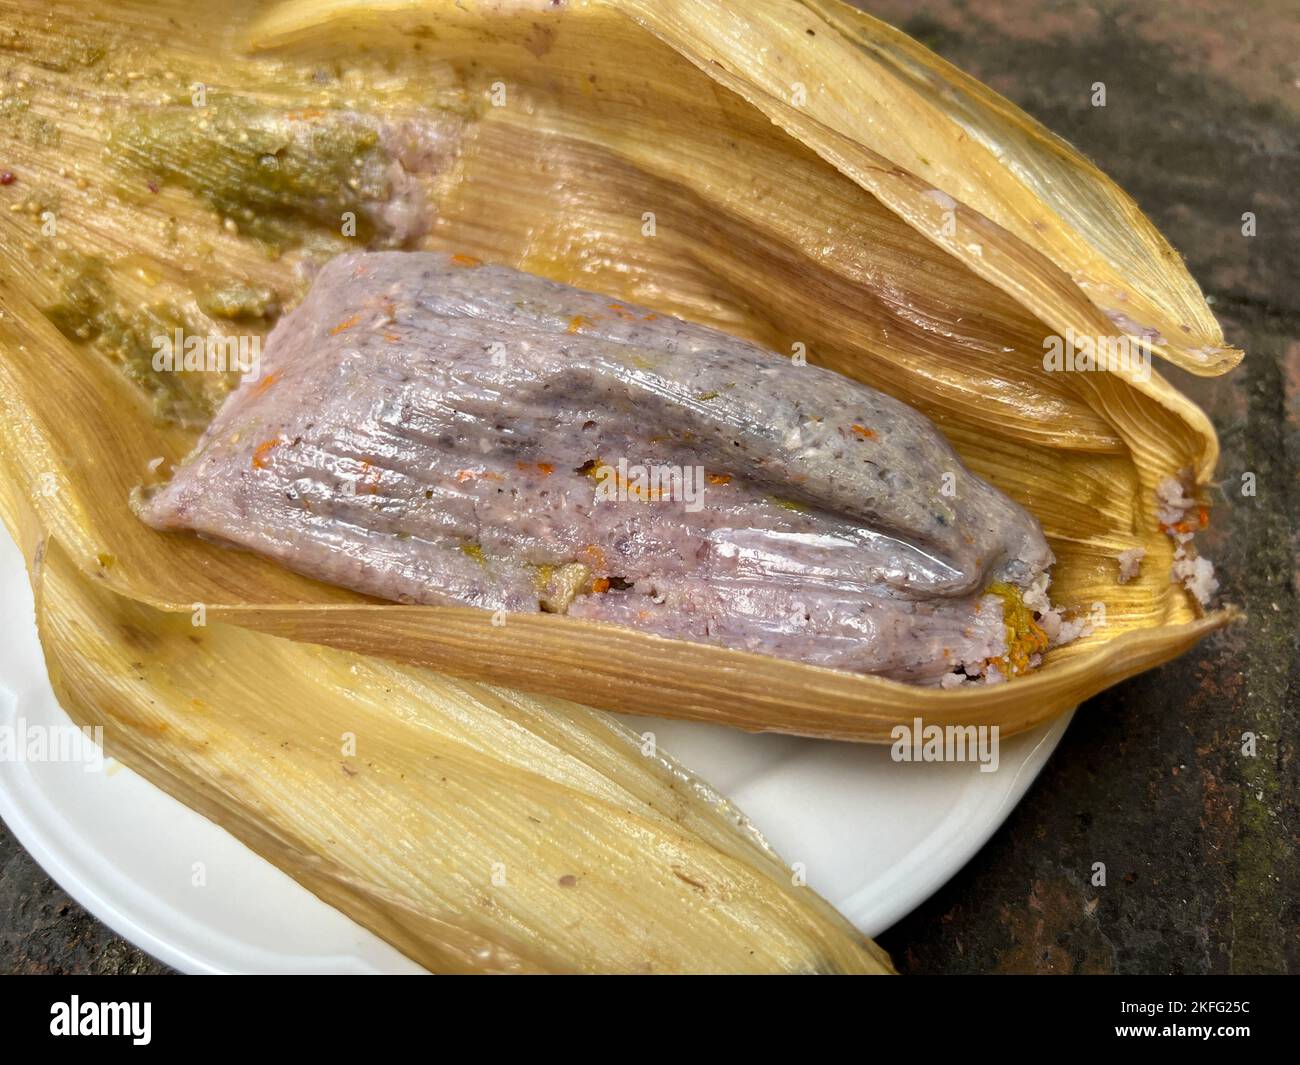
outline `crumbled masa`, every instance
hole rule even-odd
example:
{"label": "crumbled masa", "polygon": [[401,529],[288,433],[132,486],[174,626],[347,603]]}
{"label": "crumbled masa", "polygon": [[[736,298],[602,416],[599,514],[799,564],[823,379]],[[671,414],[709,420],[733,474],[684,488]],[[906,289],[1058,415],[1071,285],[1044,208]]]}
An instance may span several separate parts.
{"label": "crumbled masa", "polygon": [[1121,551],[1117,557],[1119,565],[1118,583],[1125,584],[1136,578],[1139,573],[1141,563],[1145,556],[1145,548],[1136,547]]}
{"label": "crumbled masa", "polygon": [[984,602],[1002,611],[1006,640],[1003,653],[980,663],[960,663],[955,670],[940,677],[940,687],[949,691],[975,681],[990,684],[1000,683],[1038,669],[1046,651],[1092,633],[1092,625],[1088,619],[1069,619],[1064,609],[1054,606],[1047,595],[1051,575],[1043,572],[1026,588],[1000,583],[990,584]]}
{"label": "crumbled masa", "polygon": [[1208,510],[1189,495],[1183,479],[1167,475],[1156,484],[1157,515],[1161,528],[1176,544],[1171,572],[1171,582],[1181,583],[1202,608],[1208,606],[1219,588],[1212,562],[1199,554],[1194,542],[1195,532],[1208,525]]}
{"label": "crumbled masa", "polygon": [[1068,616],[1068,611],[1052,604],[1047,594],[1051,579],[1049,574],[1043,573],[1025,590],[1023,597],[1025,605],[1033,614],[1034,618],[1047,637],[1048,643],[1044,650],[1057,647],[1092,634],[1093,628],[1089,617],[1072,618]]}

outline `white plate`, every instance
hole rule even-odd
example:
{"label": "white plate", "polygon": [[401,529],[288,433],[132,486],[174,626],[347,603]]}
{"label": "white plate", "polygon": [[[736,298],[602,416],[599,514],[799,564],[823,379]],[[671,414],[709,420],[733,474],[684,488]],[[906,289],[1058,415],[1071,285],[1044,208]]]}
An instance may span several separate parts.
{"label": "white plate", "polygon": [[[0,760],[0,817],[44,869],[79,903],[137,946],[177,969],[193,973],[418,972],[420,967],[313,895],[220,829],[112,760],[89,772],[85,763]],[[1046,761],[1068,724],[1068,714],[1042,729],[1001,743],[999,771],[984,774],[973,764],[894,764],[885,748],[746,734],[718,727],[646,718],[628,719],[639,731],[653,730],[660,745],[738,804],[789,863],[803,863],[808,882],[868,935],[875,935],[909,912],[962,867],[1003,821]],[[50,688],[35,632],[31,595],[20,553],[7,536],[0,533],[0,726],[69,724]],[[205,884],[195,886],[195,861],[202,861]]]}

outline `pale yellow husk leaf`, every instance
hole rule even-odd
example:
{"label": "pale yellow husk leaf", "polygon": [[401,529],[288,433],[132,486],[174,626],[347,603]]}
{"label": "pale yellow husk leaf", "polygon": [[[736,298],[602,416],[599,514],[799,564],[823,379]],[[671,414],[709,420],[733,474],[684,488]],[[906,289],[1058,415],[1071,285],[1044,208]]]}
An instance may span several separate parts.
{"label": "pale yellow husk leaf", "polygon": [[0,512],[28,555],[43,649],[59,701],[79,724],[102,727],[106,750],[223,827],[309,888],[431,970],[440,973],[878,973],[892,972],[888,958],[787,870],[732,806],[607,714],[490,685],[456,682],[425,670],[271,637],[226,624],[201,625],[114,594],[80,571],[17,494],[0,489]]}

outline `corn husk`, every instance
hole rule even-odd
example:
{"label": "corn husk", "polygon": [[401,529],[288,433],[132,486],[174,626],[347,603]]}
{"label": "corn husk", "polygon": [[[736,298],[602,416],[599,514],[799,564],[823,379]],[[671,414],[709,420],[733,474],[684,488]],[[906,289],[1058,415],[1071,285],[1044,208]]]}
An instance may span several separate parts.
{"label": "corn husk", "polygon": [[[1166,360],[1197,373],[1220,373],[1236,361],[1181,261],[1127,197],[1078,154],[1000,98],[895,31],[839,3],[604,2],[572,5],[331,1],[254,8],[236,4],[123,4],[98,15],[6,4],[7,46],[26,86],[4,157],[37,202],[0,214],[2,447],[7,469],[71,564],[100,588],[157,611],[188,614],[200,603],[211,620],[617,709],[843,739],[881,742],[898,721],[998,724],[1006,735],[1034,726],[1124,677],[1172,658],[1233,614],[1202,612],[1169,577],[1173,546],[1155,519],[1154,483],[1172,473],[1208,482],[1218,445],[1206,416],[1157,374],[1044,372],[1045,334],[1145,336]],[[267,236],[267,217],[222,218],[198,190],[222,178],[222,158],[187,159],[183,140],[141,144],[121,131],[186,102],[196,82],[214,102],[285,113],[441,114],[459,126],[459,155],[433,191],[438,213],[424,244],[511,265],[703,322],[786,351],[802,343],[813,360],[899,396],[934,418],[971,467],[1030,508],[1055,549],[1054,600],[1106,618],[1090,636],[1049,653],[1040,671],[1010,684],[938,692],[549,615],[511,616],[503,626],[477,610],[384,605],[300,578],[261,560],[143,527],[126,503],[152,459],[179,460],[193,441],[193,427],[158,423],[143,392],[95,345],[61,333],[48,308],[65,304],[68,255],[103,263],[121,305],[164,302],[192,323],[224,329],[204,312],[200,289],[218,279],[268,287],[288,303],[301,292],[300,261],[348,245],[325,224],[301,224],[297,242]],[[1117,584],[1115,555],[1137,545],[1147,552],[1138,581]],[[43,200],[55,205],[58,236],[40,233]],[[42,143],[42,121],[58,128],[58,144]]]}
{"label": "corn husk", "polygon": [[77,723],[102,727],[106,745],[118,758],[217,823],[317,894],[425,966],[438,973],[888,973],[889,959],[788,870],[740,814],[707,786],[610,716],[556,699],[536,698],[491,685],[458,682],[418,668],[281,639],[226,624],[201,625],[114,594],[81,572],[21,499],[0,490],[0,504],[28,558],[42,644],[57,697]]}

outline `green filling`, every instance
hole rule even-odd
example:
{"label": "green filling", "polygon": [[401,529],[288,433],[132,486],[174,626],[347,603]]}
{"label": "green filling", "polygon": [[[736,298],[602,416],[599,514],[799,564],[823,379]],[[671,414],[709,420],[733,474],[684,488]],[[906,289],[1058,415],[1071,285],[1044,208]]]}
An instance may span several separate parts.
{"label": "green filling", "polygon": [[254,318],[269,318],[275,315],[279,307],[278,299],[270,288],[236,281],[232,281],[212,288],[200,296],[199,305],[203,311],[215,318],[231,320]]}
{"label": "green filling", "polygon": [[191,192],[244,232],[279,249],[305,243],[315,229],[343,238],[346,211],[355,216],[355,238],[369,244],[376,234],[365,209],[387,199],[385,174],[390,160],[373,122],[354,113],[315,109],[284,110],[264,107],[246,100],[224,99],[199,107],[182,104],[130,117],[113,128],[109,147],[121,163]]}
{"label": "green filling", "polygon": [[69,340],[91,343],[121,367],[127,376],[150,394],[156,418],[196,427],[205,424],[240,377],[238,371],[158,371],[154,369],[155,337],[173,337],[178,328],[188,335],[206,335],[210,329],[178,305],[165,301],[142,306],[128,304],[115,289],[108,269],[100,259],[69,255],[61,265],[61,281],[58,300],[44,310],[48,318]]}
{"label": "green filling", "polygon": [[14,92],[0,90],[0,127],[9,135],[31,146],[45,148],[57,146],[62,138],[57,126],[48,119],[30,111],[30,98]]}

